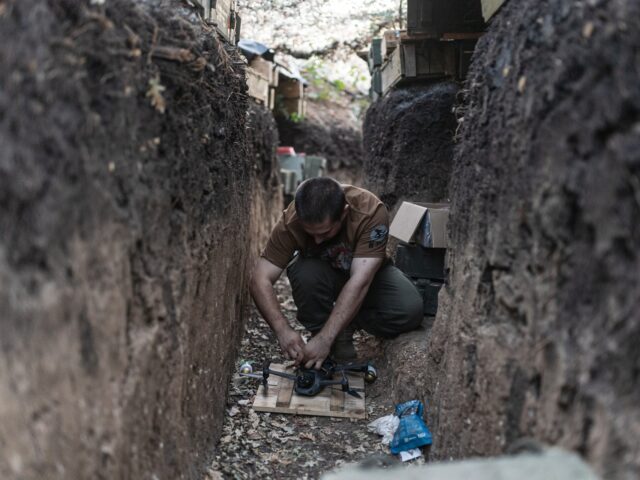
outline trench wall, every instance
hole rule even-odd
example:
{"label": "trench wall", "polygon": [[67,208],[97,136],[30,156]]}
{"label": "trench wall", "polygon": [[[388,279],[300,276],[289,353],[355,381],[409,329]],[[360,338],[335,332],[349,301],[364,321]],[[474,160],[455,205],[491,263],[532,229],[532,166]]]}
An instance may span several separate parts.
{"label": "trench wall", "polygon": [[67,0],[3,2],[0,11],[0,334],[0,478],[197,478],[221,426],[230,367],[241,331],[249,259],[281,207],[275,155],[277,132],[271,114],[248,104],[243,68],[237,55],[226,50],[181,2],[111,0],[102,5]]}
{"label": "trench wall", "polygon": [[632,479],[640,475],[640,254],[640,92],[638,88],[640,35],[634,26],[640,24],[640,5],[630,0],[575,2],[556,0],[509,0],[491,23],[489,31],[478,43],[461,112],[464,118],[454,159],[450,229],[449,284],[440,294],[440,308],[431,334],[420,393],[428,406],[428,418],[435,435],[432,455],[437,458],[500,454],[525,437],[575,450],[585,457],[604,478]]}
{"label": "trench wall", "polygon": [[459,86],[448,82],[402,88],[393,91],[373,103],[367,111],[363,127],[365,187],[376,193],[391,209],[400,205],[402,200],[429,202],[447,201],[449,197],[449,184],[453,162],[454,139],[457,123],[453,110]]}

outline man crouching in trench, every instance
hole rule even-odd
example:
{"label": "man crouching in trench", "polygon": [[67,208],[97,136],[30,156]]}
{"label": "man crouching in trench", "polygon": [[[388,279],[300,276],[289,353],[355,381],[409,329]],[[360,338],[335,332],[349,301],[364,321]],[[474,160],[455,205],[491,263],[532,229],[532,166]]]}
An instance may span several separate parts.
{"label": "man crouching in trench", "polygon": [[[356,354],[353,344],[353,332],[359,328],[379,337],[389,338],[418,327],[423,319],[423,306],[420,294],[406,276],[392,264],[386,255],[389,225],[389,214],[383,203],[372,192],[352,186],[342,185],[327,176],[304,181],[297,189],[294,201],[286,209],[273,231],[254,271],[250,286],[250,292],[259,310],[276,335],[284,355],[307,368],[319,368],[328,356],[339,362],[355,360]],[[306,345],[300,334],[290,327],[279,306],[273,286],[285,268],[291,285],[298,319],[313,335]]]}

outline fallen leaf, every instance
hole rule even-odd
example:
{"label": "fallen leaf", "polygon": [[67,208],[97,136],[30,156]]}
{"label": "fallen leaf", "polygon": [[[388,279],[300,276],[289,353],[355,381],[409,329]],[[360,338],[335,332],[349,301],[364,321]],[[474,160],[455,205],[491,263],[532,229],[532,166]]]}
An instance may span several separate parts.
{"label": "fallen leaf", "polygon": [[209,469],[208,471],[207,469],[205,480],[223,480],[224,478],[221,472],[217,471],[218,470]]}

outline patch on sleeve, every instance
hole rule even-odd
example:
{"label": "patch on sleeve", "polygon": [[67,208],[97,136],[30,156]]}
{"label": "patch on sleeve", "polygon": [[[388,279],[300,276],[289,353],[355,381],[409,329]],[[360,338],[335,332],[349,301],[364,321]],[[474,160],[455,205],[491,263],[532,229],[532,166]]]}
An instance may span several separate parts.
{"label": "patch on sleeve", "polygon": [[388,234],[388,227],[385,225],[378,225],[371,230],[369,244],[369,248],[373,248],[377,247],[386,243]]}

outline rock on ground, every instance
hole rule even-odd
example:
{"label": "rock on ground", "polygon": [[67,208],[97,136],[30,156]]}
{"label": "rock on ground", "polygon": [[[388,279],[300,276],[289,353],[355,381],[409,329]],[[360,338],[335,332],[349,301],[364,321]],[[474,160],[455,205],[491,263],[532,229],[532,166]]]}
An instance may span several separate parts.
{"label": "rock on ground", "polygon": [[229,55],[182,1],[145,2],[110,0],[103,5],[69,0],[0,2],[0,286],[1,333],[0,340],[0,478],[184,478],[198,476],[206,451],[219,437],[230,366],[242,325],[248,255],[272,215],[269,201],[278,185],[273,151],[277,138],[272,117],[249,112],[240,57]]}
{"label": "rock on ground", "polygon": [[602,1],[510,0],[493,20],[488,33],[479,41],[468,80],[463,125],[453,167],[449,286],[440,294],[440,309],[431,334],[424,394],[429,400],[428,416],[435,438],[432,454],[437,458],[499,454],[524,435],[577,451],[606,479],[628,479],[640,477],[640,221],[640,102],[638,50],[640,43],[640,4],[631,0]]}

